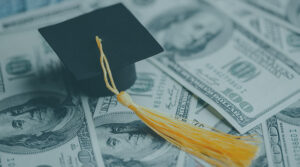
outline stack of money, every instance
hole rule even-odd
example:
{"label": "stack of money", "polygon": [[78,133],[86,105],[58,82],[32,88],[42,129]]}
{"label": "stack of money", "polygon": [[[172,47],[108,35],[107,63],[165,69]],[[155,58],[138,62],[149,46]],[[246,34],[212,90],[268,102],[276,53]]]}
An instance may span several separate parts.
{"label": "stack of money", "polygon": [[38,28],[60,22],[90,11],[120,2],[124,3],[145,26],[164,48],[164,52],[150,59],[137,63],[137,82],[127,91],[137,103],[171,115],[178,119],[199,126],[204,124],[215,128],[226,133],[237,135],[255,135],[261,139],[260,148],[251,166],[300,167],[300,13],[300,0],[278,0],[274,1],[246,0],[97,0],[0,0],[0,167],[160,167],[186,167],[209,166],[206,162],[182,151],[164,140],[141,122],[133,112],[119,104],[115,96],[95,98],[85,96],[77,91],[57,56],[38,32]]}

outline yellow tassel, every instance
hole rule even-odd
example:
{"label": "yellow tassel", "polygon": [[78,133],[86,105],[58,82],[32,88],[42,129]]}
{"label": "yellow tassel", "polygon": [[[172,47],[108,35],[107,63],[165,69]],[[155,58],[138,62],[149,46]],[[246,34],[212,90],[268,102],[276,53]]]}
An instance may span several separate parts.
{"label": "yellow tassel", "polygon": [[[209,127],[205,127],[209,129],[209,130],[192,125],[165,115],[161,113],[138,105],[134,103],[129,95],[125,92],[119,92],[115,85],[107,59],[103,51],[100,38],[96,35],[96,40],[100,53],[100,63],[103,71],[105,84],[107,88],[117,95],[117,98],[120,103],[134,111],[139,118],[154,131],[169,142],[181,149],[204,160],[214,166],[222,166],[245,167],[250,165],[252,160],[255,156],[258,149],[258,140],[250,136],[237,136],[226,134]],[[107,73],[111,83],[111,86],[107,78]]]}

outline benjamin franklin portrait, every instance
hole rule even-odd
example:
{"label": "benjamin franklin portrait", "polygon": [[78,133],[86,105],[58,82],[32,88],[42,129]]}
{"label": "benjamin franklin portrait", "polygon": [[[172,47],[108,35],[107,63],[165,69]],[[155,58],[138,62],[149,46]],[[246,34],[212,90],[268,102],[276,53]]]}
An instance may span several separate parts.
{"label": "benjamin franklin portrait", "polygon": [[184,60],[189,59],[199,58],[214,52],[222,47],[227,42],[231,35],[232,28],[232,24],[230,20],[223,14],[214,8],[200,0],[197,5],[193,6],[183,6],[179,8],[175,8],[164,13],[155,18],[149,23],[148,27],[150,31],[154,34],[157,40],[161,43],[165,50],[168,55],[174,55],[176,59]]}
{"label": "benjamin franklin portrait", "polygon": [[101,151],[104,162],[106,167],[147,167],[176,166],[177,160],[179,154],[179,150],[170,144],[154,132],[149,128],[138,118],[133,113],[125,112],[115,113],[107,114],[101,118],[97,118],[95,122],[97,136]]}
{"label": "benjamin franklin portrait", "polygon": [[19,154],[35,153],[55,148],[65,143],[74,137],[81,126],[80,122],[84,117],[80,107],[80,101],[75,98],[72,98],[68,96],[50,92],[37,92],[33,93],[27,93],[13,96],[9,98],[5,99],[0,102],[0,151]]}

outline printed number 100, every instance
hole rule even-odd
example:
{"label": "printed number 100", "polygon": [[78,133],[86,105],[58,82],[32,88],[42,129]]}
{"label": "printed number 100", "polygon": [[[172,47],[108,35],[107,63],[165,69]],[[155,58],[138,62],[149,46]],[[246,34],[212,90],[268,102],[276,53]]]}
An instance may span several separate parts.
{"label": "printed number 100", "polygon": [[247,102],[243,100],[241,96],[234,92],[233,91],[232,89],[228,88],[226,90],[222,92],[225,95],[232,101],[240,106],[241,109],[245,112],[249,113],[253,111],[253,106]]}

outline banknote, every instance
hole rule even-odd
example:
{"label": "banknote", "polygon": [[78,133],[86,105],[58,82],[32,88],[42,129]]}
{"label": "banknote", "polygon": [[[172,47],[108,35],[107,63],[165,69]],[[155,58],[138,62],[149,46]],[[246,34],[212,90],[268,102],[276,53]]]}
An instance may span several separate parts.
{"label": "banknote", "polygon": [[241,24],[229,17],[220,10],[212,6],[205,1],[198,1],[166,10],[154,10],[150,13],[144,13],[152,16],[147,25],[148,29],[156,38],[164,48],[165,52],[149,60],[159,67],[203,100],[207,102],[219,112],[241,133],[246,132],[298,99],[300,94],[299,79],[300,69],[300,65],[292,59],[270,45],[247,29]]}
{"label": "banknote", "polygon": [[283,0],[271,1],[251,0],[244,0],[242,1],[252,7],[251,8],[251,9],[262,16],[267,16],[271,19],[285,26],[290,29],[300,33],[300,10],[299,12],[300,5],[300,1],[298,0]]}
{"label": "banknote", "polygon": [[107,6],[112,5],[118,3],[122,3],[137,17],[139,21],[146,25],[149,19],[151,19],[153,15],[154,15],[156,10],[166,10],[170,8],[171,7],[179,6],[183,4],[185,4],[190,1],[195,1],[193,0],[95,0],[90,4],[91,8],[95,10],[104,6]]}
{"label": "banknote", "polygon": [[73,87],[72,81],[68,76],[64,74],[63,68],[58,59],[54,53],[42,38],[37,31],[26,32],[2,35],[0,39],[0,48],[1,52],[0,61],[0,140],[0,167],[60,167],[89,166],[94,167],[103,165],[97,143],[96,134],[94,130],[92,118],[86,98],[80,95]]}
{"label": "banknote", "polygon": [[[130,166],[151,166],[155,167],[166,166],[181,166],[180,155],[184,153],[163,139],[147,127],[133,112],[119,104],[115,96],[109,97],[99,98],[97,104],[94,99],[89,99],[90,108],[95,108],[93,115],[94,120],[99,143],[103,159],[106,166],[113,166],[117,164],[121,167]],[[180,85],[158,69],[146,61],[137,63],[137,80],[133,86],[127,91],[132,97],[135,103],[152,108],[167,115],[171,116],[184,121],[194,116],[200,123],[204,123],[213,126],[220,120],[206,108],[207,104],[203,101],[198,99]]]}
{"label": "banknote", "polygon": [[[36,29],[45,26],[53,24],[66,20],[84,13],[89,11],[90,9],[89,5],[91,0],[80,1],[76,0],[66,0],[66,2],[62,2],[58,4],[54,5],[52,5],[42,8],[34,10],[26,11],[28,12],[1,19],[0,22],[0,33],[4,33],[17,31],[31,29]],[[44,0],[43,0],[43,2],[48,2]],[[16,2],[14,1],[16,0],[12,1],[10,2]],[[17,2],[21,2],[23,1],[19,1]],[[39,0],[37,0],[38,3]]]}
{"label": "banknote", "polygon": [[19,14],[25,13],[25,12],[33,10],[42,8],[56,4],[67,0],[1,0],[0,3],[0,19],[3,18],[14,15]]}
{"label": "banknote", "polygon": [[263,125],[264,131],[267,133],[264,133],[266,139],[267,153],[270,157],[268,159],[270,166],[279,167],[293,167],[300,166],[300,125],[300,100],[286,108],[276,115],[268,119]]}
{"label": "banknote", "polygon": [[235,0],[216,0],[213,5],[218,5],[222,9],[233,17],[234,17],[247,27],[252,29],[271,43],[276,47],[280,49],[285,52],[287,56],[288,56],[294,60],[300,65],[300,34],[287,28],[284,26],[271,19],[263,17],[255,12],[249,8],[249,6],[245,4]]}

